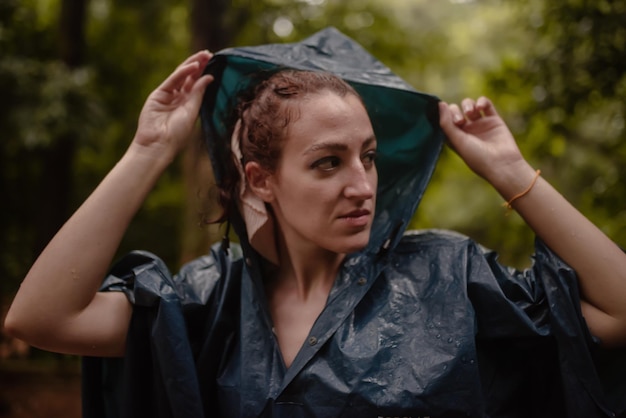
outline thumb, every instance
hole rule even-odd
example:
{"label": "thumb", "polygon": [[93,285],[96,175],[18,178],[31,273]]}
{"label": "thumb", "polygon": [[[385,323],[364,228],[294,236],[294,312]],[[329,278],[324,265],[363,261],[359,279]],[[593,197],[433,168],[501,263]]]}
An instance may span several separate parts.
{"label": "thumb", "polygon": [[459,145],[459,141],[462,141],[461,135],[465,133],[454,123],[452,111],[450,110],[449,105],[445,102],[441,101],[438,103],[439,111],[439,122],[440,126],[444,132],[448,140],[448,145],[456,150],[456,146]]}
{"label": "thumb", "polygon": [[439,121],[440,125],[445,132],[446,128],[452,125],[452,116],[447,103],[442,101],[440,101],[439,103],[438,101],[439,115]]}
{"label": "thumb", "polygon": [[202,102],[203,96],[207,87],[214,79],[213,75],[205,74],[196,81],[191,90],[190,95],[190,101],[195,109],[195,107],[199,108]]}

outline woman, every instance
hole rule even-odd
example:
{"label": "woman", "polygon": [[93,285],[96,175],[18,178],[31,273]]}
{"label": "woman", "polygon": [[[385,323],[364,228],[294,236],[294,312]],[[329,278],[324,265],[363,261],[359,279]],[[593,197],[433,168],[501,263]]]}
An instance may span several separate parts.
{"label": "woman", "polygon": [[[116,265],[105,283],[106,292],[97,292],[125,230],[159,176],[187,142],[211,76],[202,74],[212,55],[204,50],[188,58],[150,95],[140,115],[137,132],[127,152],[42,253],[23,282],[4,324],[13,335],[43,349],[99,357],[123,357],[123,383],[100,398],[87,389],[86,413],[95,416],[477,416],[598,416],[611,413],[599,388],[588,353],[586,328],[577,311],[581,309],[590,332],[608,347],[626,346],[626,255],[568,203],[523,159],[511,134],[488,98],[466,99],[459,106],[439,103],[440,123],[453,148],[475,172],[491,183],[511,206],[520,213],[549,249],[538,244],[536,266],[524,272],[513,272],[497,264],[494,256],[463,236],[431,232],[388,239],[371,252],[373,225],[389,212],[377,206],[377,138],[362,100],[351,86],[330,74],[280,70],[258,86],[252,99],[239,105],[236,122],[230,126],[233,165],[220,176],[226,217],[233,220],[242,241],[243,259],[238,248],[214,248],[210,255],[192,262],[173,279],[158,258],[146,253],[134,253]],[[109,382],[112,362],[86,363],[86,379]],[[504,360],[491,358],[503,350],[519,364],[505,368]],[[520,394],[544,402],[538,407],[521,403]],[[533,366],[527,361],[540,352],[549,354]],[[544,375],[555,381],[537,383]],[[573,270],[581,291],[578,299]]]}

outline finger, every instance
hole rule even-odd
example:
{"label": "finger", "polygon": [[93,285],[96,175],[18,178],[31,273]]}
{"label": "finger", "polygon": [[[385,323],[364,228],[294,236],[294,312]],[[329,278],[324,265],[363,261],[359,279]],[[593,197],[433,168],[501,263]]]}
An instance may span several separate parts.
{"label": "finger", "polygon": [[463,140],[459,137],[463,132],[454,120],[455,115],[465,121],[458,106],[454,104],[450,105],[444,102],[439,102],[440,125],[446,136],[447,141],[446,142],[449,147],[457,153],[457,145]]}
{"label": "finger", "polygon": [[194,83],[193,87],[191,91],[192,95],[199,96],[200,98],[203,96],[204,92],[209,84],[211,84],[214,80],[214,76],[209,74],[205,74],[207,75],[204,75]]}
{"label": "finger", "polygon": [[457,104],[449,104],[449,109],[451,113],[451,117],[454,124],[459,127],[462,127],[467,121],[463,113],[460,108]]}
{"label": "finger", "polygon": [[455,136],[458,131],[459,126],[457,126],[458,122],[455,121],[455,117],[459,117],[464,120],[460,111],[457,105],[453,104],[450,105],[442,101],[443,102],[439,102],[440,125],[447,137]]}
{"label": "finger", "polygon": [[188,77],[191,77],[194,81],[201,76],[207,64],[213,55],[207,51],[201,51],[186,59],[182,64],[178,66],[170,76],[159,87],[168,91],[172,91],[177,89],[182,90],[184,87]]}
{"label": "finger", "polygon": [[449,106],[446,102],[441,101],[438,103],[439,111],[439,121],[440,125],[444,131],[451,129],[454,125],[452,113]]}
{"label": "finger", "polygon": [[493,104],[489,98],[482,96],[477,99],[476,103],[476,107],[483,115],[488,116],[497,116],[498,114]]}
{"label": "finger", "polygon": [[478,109],[474,100],[469,98],[464,98],[461,103],[462,109],[465,116],[468,120],[473,121],[480,119],[482,115],[479,109]]}
{"label": "finger", "polygon": [[171,92],[175,90],[181,90],[185,84],[187,78],[191,76],[199,71],[199,66],[198,62],[192,62],[187,64],[179,66],[158,88],[166,91]]}
{"label": "finger", "polygon": [[197,73],[192,74],[193,77],[198,78],[202,75],[208,63],[213,56],[213,54],[205,50],[206,51],[201,51],[193,55],[184,62],[185,66],[187,64],[195,63],[194,62],[198,64],[198,69]]}
{"label": "finger", "polygon": [[206,74],[208,75],[204,75],[195,82],[191,88],[190,93],[189,99],[193,108],[195,109],[199,109],[201,103],[206,89],[209,84],[214,81],[214,76]]}
{"label": "finger", "polygon": [[199,62],[202,66],[202,63],[206,63],[211,59],[213,55],[210,51],[206,50],[201,50],[190,56],[183,61],[179,66],[183,66],[193,62]]}
{"label": "finger", "polygon": [[188,76],[187,76],[182,87],[181,86],[181,91],[188,92],[190,92],[192,89],[197,79],[190,75]]}
{"label": "finger", "polygon": [[441,127],[448,126],[451,122],[451,117],[449,109],[449,105],[445,102],[443,101],[439,101],[438,103],[439,117],[439,122]]}

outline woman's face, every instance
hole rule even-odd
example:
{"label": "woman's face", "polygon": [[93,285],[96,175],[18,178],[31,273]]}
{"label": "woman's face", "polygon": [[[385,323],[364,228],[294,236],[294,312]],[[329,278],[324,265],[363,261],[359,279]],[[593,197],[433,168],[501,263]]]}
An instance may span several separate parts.
{"label": "woman's face", "polygon": [[369,117],[361,101],[351,93],[341,97],[329,91],[306,96],[298,105],[298,117],[289,125],[281,157],[275,173],[270,176],[271,204],[286,244],[291,249],[322,249],[338,253],[350,253],[364,248],[368,243],[374,214],[377,184],[377,172],[374,162],[376,151],[376,141]]}

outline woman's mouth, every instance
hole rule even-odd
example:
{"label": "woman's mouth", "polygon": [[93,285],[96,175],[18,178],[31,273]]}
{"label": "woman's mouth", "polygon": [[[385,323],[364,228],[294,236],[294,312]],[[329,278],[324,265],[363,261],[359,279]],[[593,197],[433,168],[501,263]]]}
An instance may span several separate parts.
{"label": "woman's mouth", "polygon": [[370,222],[371,216],[371,211],[364,209],[358,209],[360,210],[355,210],[341,216],[339,218],[345,221],[349,225],[355,227],[361,227],[365,226]]}

